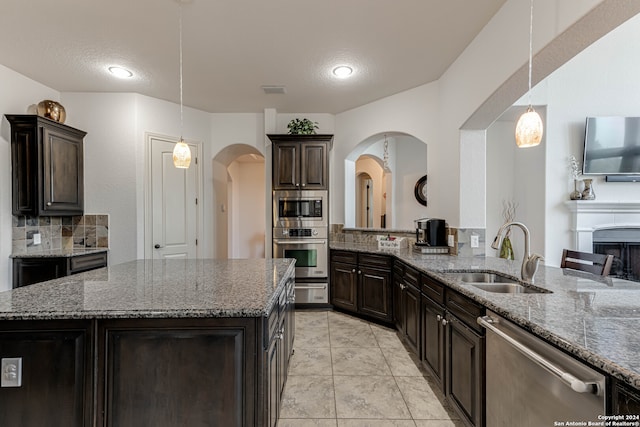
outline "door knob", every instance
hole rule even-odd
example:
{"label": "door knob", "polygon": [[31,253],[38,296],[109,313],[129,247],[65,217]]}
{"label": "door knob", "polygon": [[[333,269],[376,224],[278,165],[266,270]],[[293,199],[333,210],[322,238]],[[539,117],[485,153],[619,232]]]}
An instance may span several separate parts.
{"label": "door knob", "polygon": [[161,245],[160,244],[156,244],[155,243],[154,248],[157,249],[161,248]]}

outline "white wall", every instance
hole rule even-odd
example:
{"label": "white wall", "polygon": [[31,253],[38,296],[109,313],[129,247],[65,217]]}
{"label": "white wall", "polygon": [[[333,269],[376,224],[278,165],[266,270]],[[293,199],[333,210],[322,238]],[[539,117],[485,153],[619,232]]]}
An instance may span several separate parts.
{"label": "white wall", "polygon": [[271,224],[266,229],[264,220],[266,207],[262,202],[264,195],[264,162],[241,162],[235,161],[228,167],[233,183],[233,238],[233,258],[265,258],[265,232],[271,232]]}
{"label": "white wall", "polygon": [[[583,153],[585,117],[590,116],[607,115],[640,116],[640,58],[637,47],[640,36],[640,16],[636,16],[595,43],[547,78],[548,110],[546,164],[546,207],[547,219],[546,244],[547,264],[559,264],[562,248],[573,246],[570,232],[570,215],[565,203],[574,187],[568,171],[568,159],[571,154],[581,161]],[[588,176],[594,179],[594,188],[597,199],[601,201],[640,200],[640,183],[607,183],[602,176]]]}
{"label": "white wall", "polygon": [[[11,289],[11,261],[9,257],[12,251],[12,212],[11,203],[12,197],[10,133],[10,126],[3,114],[27,114],[28,107],[45,99],[60,101],[60,93],[0,65],[0,112],[1,116],[0,121],[0,291]],[[74,113],[67,108],[68,125],[74,125],[74,118],[68,115]]]}

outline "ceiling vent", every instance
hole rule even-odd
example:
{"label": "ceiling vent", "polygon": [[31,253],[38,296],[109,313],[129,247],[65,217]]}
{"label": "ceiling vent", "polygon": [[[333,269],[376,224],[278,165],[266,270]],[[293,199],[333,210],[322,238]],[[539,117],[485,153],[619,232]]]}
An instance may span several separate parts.
{"label": "ceiling vent", "polygon": [[285,94],[286,91],[284,86],[270,85],[263,85],[265,86],[261,86],[265,94]]}

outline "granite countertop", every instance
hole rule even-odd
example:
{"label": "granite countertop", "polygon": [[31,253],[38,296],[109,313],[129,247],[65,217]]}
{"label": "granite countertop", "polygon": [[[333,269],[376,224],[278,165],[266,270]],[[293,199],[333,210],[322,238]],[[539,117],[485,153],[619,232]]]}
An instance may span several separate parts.
{"label": "granite countertop", "polygon": [[295,261],[290,259],[212,260],[138,260],[19,288],[0,293],[0,320],[127,318],[183,318],[206,317],[261,317],[269,314],[288,279],[295,276]]}
{"label": "granite countertop", "polygon": [[635,387],[640,390],[640,283],[611,278],[607,278],[540,265],[535,277],[535,285],[552,293],[516,294],[504,294],[488,292],[462,282],[456,272],[481,271],[502,273],[516,278],[520,277],[521,262],[489,257],[460,257],[445,255],[421,255],[409,249],[397,250],[378,250],[376,246],[367,246],[349,243],[331,243],[330,248],[380,254],[389,254],[414,267],[461,293],[593,366]]}
{"label": "granite countertop", "polygon": [[44,250],[36,252],[12,253],[9,258],[52,258],[61,257],[68,258],[76,256],[85,255],[95,253],[108,252],[108,248],[75,248],[71,249],[56,249]]}

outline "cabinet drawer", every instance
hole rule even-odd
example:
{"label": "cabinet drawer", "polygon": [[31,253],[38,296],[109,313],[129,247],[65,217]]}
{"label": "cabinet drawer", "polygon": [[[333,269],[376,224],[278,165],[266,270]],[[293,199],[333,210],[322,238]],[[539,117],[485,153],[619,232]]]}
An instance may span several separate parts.
{"label": "cabinet drawer", "polygon": [[107,264],[107,252],[101,252],[99,253],[90,254],[84,255],[74,256],[70,258],[69,263],[69,274],[73,274],[98,268],[105,267]]}
{"label": "cabinet drawer", "polygon": [[427,276],[422,276],[421,285],[421,289],[423,293],[434,301],[444,306],[445,300],[445,286],[431,278]]}
{"label": "cabinet drawer", "polygon": [[396,261],[393,265],[393,274],[402,277],[404,273],[404,264],[403,264],[400,262]]}
{"label": "cabinet drawer", "polygon": [[363,266],[376,268],[387,269],[391,268],[392,264],[392,260],[390,257],[382,255],[364,254],[359,254],[359,258],[358,260],[360,265]]}
{"label": "cabinet drawer", "polygon": [[404,275],[403,277],[405,282],[414,286],[415,288],[420,289],[420,273],[416,270],[408,266],[405,266]]}
{"label": "cabinet drawer", "polygon": [[340,262],[352,264],[357,264],[357,252],[339,251],[331,251],[331,262]]}
{"label": "cabinet drawer", "polygon": [[271,340],[274,336],[279,325],[280,315],[280,305],[278,300],[275,304],[270,313],[268,317],[263,318],[263,345],[265,349],[268,349]]}
{"label": "cabinet drawer", "polygon": [[469,327],[483,334],[483,328],[478,325],[476,319],[480,316],[484,315],[484,308],[480,305],[474,302],[468,298],[456,292],[449,290],[446,294],[446,305],[447,309],[465,323]]}

